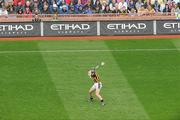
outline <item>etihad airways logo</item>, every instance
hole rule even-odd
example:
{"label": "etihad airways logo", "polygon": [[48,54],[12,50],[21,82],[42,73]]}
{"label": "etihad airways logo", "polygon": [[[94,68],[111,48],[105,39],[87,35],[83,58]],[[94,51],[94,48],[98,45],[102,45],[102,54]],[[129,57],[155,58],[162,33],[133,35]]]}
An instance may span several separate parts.
{"label": "etihad airways logo", "polygon": [[128,23],[118,23],[120,24],[116,23],[114,24],[108,24],[107,27],[108,29],[113,30],[141,30],[146,29],[146,24],[144,23],[138,23],[134,24]]}
{"label": "etihad airways logo", "polygon": [[164,28],[169,29],[173,29],[177,28],[180,29],[180,23],[164,23]]}
{"label": "etihad airways logo", "polygon": [[0,25],[0,31],[29,31],[33,30],[33,25],[29,25],[31,24],[27,25]]}
{"label": "etihad airways logo", "polygon": [[112,31],[114,34],[133,34],[142,33],[143,31],[147,29],[147,27],[145,23],[109,23],[111,24],[107,24],[107,29]]}
{"label": "etihad airways logo", "polygon": [[164,23],[163,26],[164,28],[170,30],[170,32],[175,33],[179,33],[180,31],[180,23],[176,22],[166,22],[168,23]]}
{"label": "etihad airways logo", "polygon": [[54,31],[58,30],[56,31],[61,30],[86,30],[90,29],[90,25],[88,24],[52,24],[51,26],[51,30],[56,30]]}
{"label": "etihad airways logo", "polygon": [[88,24],[80,24],[76,23],[78,24],[53,24],[50,26],[51,30],[56,31],[57,31],[58,34],[60,34],[67,35],[65,34],[69,35],[74,34],[72,35],[77,34],[83,34],[88,30],[90,30],[90,25]]}
{"label": "etihad airways logo", "polygon": [[0,24],[0,36],[21,36],[26,35],[30,32],[33,32],[34,30],[34,26],[30,24],[26,24],[22,25],[20,24],[16,24],[12,23],[14,24],[8,24],[4,25]]}

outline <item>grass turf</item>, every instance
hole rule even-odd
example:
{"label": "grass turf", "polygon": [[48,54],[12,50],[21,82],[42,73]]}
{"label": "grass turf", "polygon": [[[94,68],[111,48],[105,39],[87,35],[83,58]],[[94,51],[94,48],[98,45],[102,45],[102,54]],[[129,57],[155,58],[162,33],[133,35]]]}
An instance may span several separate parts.
{"label": "grass turf", "polygon": [[[83,52],[38,52],[4,53],[1,51],[42,51],[65,50],[106,50],[129,49],[176,49],[176,46],[174,42],[178,40],[156,39],[158,40],[149,40],[105,41],[82,41],[84,40],[75,41],[1,41],[0,46],[0,77],[0,119],[3,120],[85,120],[83,119],[89,120],[93,119],[98,120],[104,119],[113,120],[143,120],[147,119],[152,120],[176,120],[180,119],[179,113],[180,111],[180,94],[179,96],[180,88],[179,74],[180,70],[180,54],[178,50],[170,51],[121,51],[117,52],[111,51],[101,52],[97,51]],[[106,63],[104,67],[98,70],[103,83],[102,93],[107,106],[101,107],[97,99],[92,103],[88,103],[88,97],[87,93],[92,84],[91,80],[87,77],[87,70],[93,66],[102,61]]]}

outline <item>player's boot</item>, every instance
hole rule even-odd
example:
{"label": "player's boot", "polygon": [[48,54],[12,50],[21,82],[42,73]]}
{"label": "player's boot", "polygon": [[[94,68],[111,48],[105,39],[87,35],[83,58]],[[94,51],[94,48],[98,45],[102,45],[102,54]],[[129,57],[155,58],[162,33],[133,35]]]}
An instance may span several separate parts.
{"label": "player's boot", "polygon": [[105,105],[104,100],[101,100],[101,105],[104,106]]}
{"label": "player's boot", "polygon": [[93,102],[93,97],[90,97],[89,100],[91,102]]}

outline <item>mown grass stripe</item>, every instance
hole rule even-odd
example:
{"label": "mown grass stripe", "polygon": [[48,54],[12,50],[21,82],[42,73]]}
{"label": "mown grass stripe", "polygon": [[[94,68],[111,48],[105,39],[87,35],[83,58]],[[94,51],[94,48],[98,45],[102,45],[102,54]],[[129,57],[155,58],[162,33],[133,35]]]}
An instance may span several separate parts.
{"label": "mown grass stripe", "polygon": [[[0,119],[3,120],[67,120],[68,116],[64,110],[61,100],[57,94],[56,90],[53,85],[45,64],[40,53],[36,54],[30,54],[22,53],[21,55],[17,54],[13,54],[9,55],[3,54],[0,55],[0,74],[1,78],[0,79]],[[35,49],[38,51],[37,43],[27,43],[31,45],[25,47],[28,49]],[[7,45],[0,45],[0,49],[6,49]],[[17,43],[13,43],[14,45]]]}
{"label": "mown grass stripe", "polygon": [[[133,46],[140,47],[147,45],[146,47],[157,48],[172,48],[177,50],[171,51],[162,52],[164,51],[156,52],[148,52],[144,51],[140,52],[125,52],[127,53],[117,52],[119,53],[112,52],[112,54],[121,68],[124,74],[128,80],[128,82],[133,89],[136,94],[138,98],[141,102],[149,116],[153,120],[169,120],[173,119],[175,120],[179,119],[179,114],[180,108],[179,110],[180,102],[176,100],[180,98],[178,94],[180,91],[179,87],[180,87],[179,77],[180,67],[180,53],[178,52],[179,46],[176,49],[172,43],[173,40],[169,40],[163,41],[157,40],[155,41],[137,42]],[[125,47],[123,48],[130,47],[131,43],[127,41],[126,43],[122,45],[122,42],[110,42],[106,41],[106,43],[110,49],[120,48]]]}

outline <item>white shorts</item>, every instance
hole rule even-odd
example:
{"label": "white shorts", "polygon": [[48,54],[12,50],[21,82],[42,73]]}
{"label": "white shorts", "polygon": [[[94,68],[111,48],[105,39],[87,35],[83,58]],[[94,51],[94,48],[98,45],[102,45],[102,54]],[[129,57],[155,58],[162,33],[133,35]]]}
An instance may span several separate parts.
{"label": "white shorts", "polygon": [[92,87],[91,88],[92,91],[97,89],[101,89],[102,87],[102,83],[101,82],[99,83],[94,83]]}

